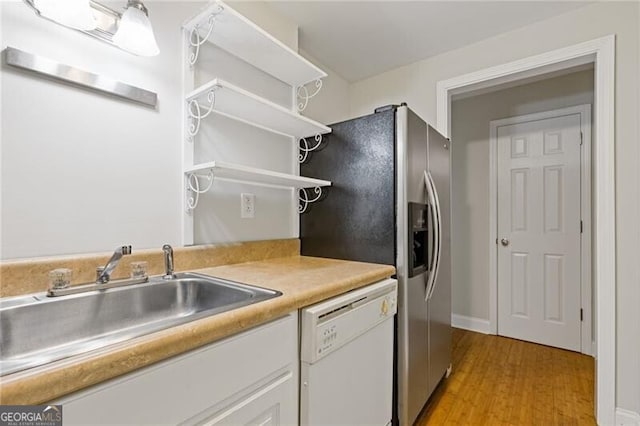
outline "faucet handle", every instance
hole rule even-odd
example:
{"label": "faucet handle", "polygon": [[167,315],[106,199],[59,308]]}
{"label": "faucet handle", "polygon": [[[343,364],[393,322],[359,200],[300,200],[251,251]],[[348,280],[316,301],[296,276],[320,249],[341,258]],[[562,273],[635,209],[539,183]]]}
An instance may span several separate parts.
{"label": "faucet handle", "polygon": [[72,275],[72,270],[67,268],[59,268],[50,271],[48,275],[49,277],[49,282],[48,291],[60,289],[68,288],[70,284]]}

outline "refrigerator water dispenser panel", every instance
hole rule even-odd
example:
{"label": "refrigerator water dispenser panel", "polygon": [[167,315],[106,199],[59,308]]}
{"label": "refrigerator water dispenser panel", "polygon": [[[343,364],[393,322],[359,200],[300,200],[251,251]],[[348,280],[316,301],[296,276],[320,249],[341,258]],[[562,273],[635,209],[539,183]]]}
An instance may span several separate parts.
{"label": "refrigerator water dispenser panel", "polygon": [[427,267],[428,249],[428,232],[427,228],[428,214],[428,208],[426,204],[423,204],[410,202],[408,210],[408,234],[409,271],[409,278],[422,273],[426,271]]}

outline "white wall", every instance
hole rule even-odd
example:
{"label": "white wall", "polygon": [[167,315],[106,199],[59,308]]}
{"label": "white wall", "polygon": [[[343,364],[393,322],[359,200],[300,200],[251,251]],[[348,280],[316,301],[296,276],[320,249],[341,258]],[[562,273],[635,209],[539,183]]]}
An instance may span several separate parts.
{"label": "white wall", "polygon": [[640,204],[638,163],[639,153],[638,140],[640,131],[637,124],[640,113],[638,94],[639,76],[640,37],[638,25],[638,2],[601,2],[455,50],[352,84],[350,89],[351,117],[363,114],[380,105],[405,101],[421,116],[432,123],[436,123],[436,85],[438,81],[611,34],[616,34],[616,159],[617,263],[616,267],[617,281],[617,406],[640,413],[640,366],[638,360],[640,349],[637,326],[640,321],[640,295],[638,289],[640,278],[640,262],[637,257],[640,244]]}
{"label": "white wall", "polygon": [[[640,306],[640,285],[635,285],[635,298],[631,294],[629,295],[630,303],[626,305],[632,307],[635,299],[635,306]],[[637,371],[636,382],[640,384],[640,344],[638,344],[635,349],[637,366]],[[640,389],[636,389],[636,407],[635,412],[640,414]],[[639,69],[640,69],[640,41],[637,45],[637,57],[636,62]],[[637,86],[637,108],[640,109],[640,83]],[[638,273],[637,271],[638,278],[636,282],[640,283],[640,262],[636,262]],[[640,204],[640,187],[640,183],[637,186],[637,204]],[[639,140],[640,138],[640,120],[636,120],[637,128],[637,134]],[[636,164],[640,165],[640,148],[637,151],[637,160]],[[637,18],[636,22],[640,22],[640,6],[637,9]],[[640,241],[640,226],[637,226],[637,241]],[[640,172],[638,172],[638,181],[640,181]],[[637,208],[640,214],[640,205],[637,206]],[[640,114],[636,112],[636,118]]]}
{"label": "white wall", "polygon": [[286,17],[275,10],[268,4],[263,1],[231,0],[226,2],[237,11],[261,27],[273,36],[295,51],[298,51],[298,25]]}
{"label": "white wall", "polygon": [[490,293],[489,270],[489,253],[487,248],[490,241],[489,230],[489,186],[490,137],[489,124],[493,120],[585,104],[593,104],[593,70],[586,70],[517,87],[454,101],[452,105],[452,204],[452,313],[489,321],[489,301],[486,295]]}
{"label": "white wall", "polygon": [[[179,245],[181,241],[181,220],[184,209],[181,198],[182,82],[181,24],[205,6],[207,2],[151,2],[148,6],[161,54],[153,58],[136,57],[92,38],[39,18],[21,2],[1,2],[1,45],[11,46],[151,90],[158,93],[159,105],[156,110],[20,72],[3,65],[0,78],[2,90],[0,101],[2,125],[0,258],[5,259],[109,250],[124,243],[132,244],[135,249],[160,246],[164,243]],[[291,191],[217,183],[213,191],[202,199],[202,208],[196,214],[196,242],[238,241],[296,236],[295,200]],[[247,129],[232,123],[213,128],[209,122],[202,133],[216,142],[198,144],[199,159],[227,159],[287,172],[293,172],[295,149],[292,140]],[[203,48],[203,62],[212,70],[283,105],[291,106],[291,88],[211,46]],[[239,10],[291,47],[297,50],[297,26],[261,2],[233,3]],[[256,193],[256,218],[250,221],[239,219],[239,192]],[[203,82],[211,73],[199,73],[198,81]],[[115,8],[122,8],[124,1],[108,3]]]}
{"label": "white wall", "polygon": [[181,67],[179,62],[180,42],[179,24],[195,9],[193,4],[184,4],[178,11],[170,4],[154,4],[150,10],[162,54],[153,58],[137,57],[79,33],[38,18],[21,2],[2,2],[2,45],[14,47],[157,92],[160,106],[156,110],[31,75],[2,66],[2,225],[2,258],[9,258],[107,250],[124,243],[132,243],[136,248],[161,246],[163,242],[179,243],[179,209],[175,202],[180,196],[179,150],[181,106]]}
{"label": "white wall", "polygon": [[[301,50],[300,54],[324,70],[328,75],[323,80],[322,88],[318,94],[310,100],[303,114],[317,121],[328,124],[336,123],[345,120],[349,118],[349,83],[337,73],[323,64],[306,51]],[[314,90],[315,86],[309,83],[308,87],[310,91]]]}

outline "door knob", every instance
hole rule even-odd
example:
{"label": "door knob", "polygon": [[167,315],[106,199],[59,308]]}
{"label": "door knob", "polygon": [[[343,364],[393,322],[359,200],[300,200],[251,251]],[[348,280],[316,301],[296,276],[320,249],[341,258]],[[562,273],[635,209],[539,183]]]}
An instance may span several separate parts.
{"label": "door knob", "polygon": [[508,239],[504,238],[501,239],[501,244],[506,247],[507,246],[508,246],[510,242],[509,241]]}

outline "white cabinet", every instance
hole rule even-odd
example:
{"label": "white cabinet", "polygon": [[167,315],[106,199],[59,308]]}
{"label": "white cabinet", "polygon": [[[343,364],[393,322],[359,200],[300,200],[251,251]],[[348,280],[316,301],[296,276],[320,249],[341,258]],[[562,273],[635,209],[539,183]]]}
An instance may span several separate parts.
{"label": "white cabinet", "polygon": [[64,425],[133,424],[139,425],[190,424],[214,425],[221,424],[295,425],[298,421],[298,325],[297,312],[283,318],[113,380],[73,394],[54,402],[63,405]]}

